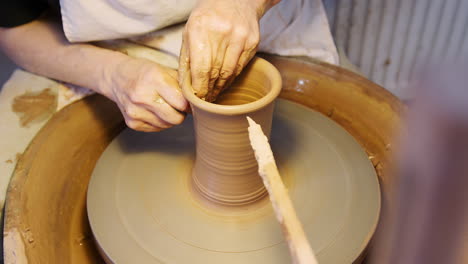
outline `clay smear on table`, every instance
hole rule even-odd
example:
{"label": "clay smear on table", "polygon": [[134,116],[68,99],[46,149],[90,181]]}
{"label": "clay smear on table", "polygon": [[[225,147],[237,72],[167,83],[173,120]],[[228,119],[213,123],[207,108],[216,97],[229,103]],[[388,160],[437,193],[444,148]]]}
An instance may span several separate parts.
{"label": "clay smear on table", "polygon": [[45,120],[54,113],[57,107],[57,98],[56,94],[52,92],[51,88],[47,88],[39,92],[32,92],[28,91],[23,94],[18,96],[13,99],[12,109],[19,117],[20,125],[23,127],[27,127],[31,124],[35,122],[39,122]]}
{"label": "clay smear on table", "polygon": [[248,115],[261,125],[263,130],[269,137],[275,98],[279,95],[281,87],[281,78],[278,71],[270,64],[256,57],[251,63],[237,81],[218,98],[214,104],[206,102],[193,95],[190,85],[186,83],[183,88],[184,94],[189,101],[193,110],[196,145],[196,158],[191,180],[194,193],[200,195],[205,199],[219,205],[230,206],[241,206],[250,205],[266,196],[267,192],[258,173],[258,166],[249,140],[246,116]]}

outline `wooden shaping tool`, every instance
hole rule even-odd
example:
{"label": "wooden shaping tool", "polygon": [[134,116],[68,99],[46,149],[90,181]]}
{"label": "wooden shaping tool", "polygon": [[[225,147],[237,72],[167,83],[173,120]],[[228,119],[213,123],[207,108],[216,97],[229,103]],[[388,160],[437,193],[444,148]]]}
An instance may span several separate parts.
{"label": "wooden shaping tool", "polygon": [[248,129],[250,141],[258,163],[258,170],[260,175],[269,194],[270,200],[274,209],[277,220],[280,222],[287,242],[292,259],[294,264],[316,264],[318,263],[311,247],[305,235],[302,225],[297,216],[294,208],[287,191],[279,174],[270,145],[260,126],[248,116],[247,118],[249,125]]}

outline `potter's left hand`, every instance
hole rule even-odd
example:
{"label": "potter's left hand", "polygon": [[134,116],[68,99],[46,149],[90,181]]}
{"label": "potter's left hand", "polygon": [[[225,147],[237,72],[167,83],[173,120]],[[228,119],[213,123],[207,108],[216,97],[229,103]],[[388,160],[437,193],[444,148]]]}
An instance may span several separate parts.
{"label": "potter's left hand", "polygon": [[255,54],[259,41],[259,21],[265,12],[281,0],[200,0],[192,12],[185,27],[179,65],[179,83],[181,84],[186,74],[190,74],[193,89],[197,96],[208,101],[214,101],[219,93],[238,75]]}

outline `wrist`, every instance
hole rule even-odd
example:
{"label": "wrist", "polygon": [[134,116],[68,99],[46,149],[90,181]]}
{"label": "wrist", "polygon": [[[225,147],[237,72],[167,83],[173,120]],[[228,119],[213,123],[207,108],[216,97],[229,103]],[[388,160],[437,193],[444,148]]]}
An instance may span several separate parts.
{"label": "wrist", "polygon": [[[258,19],[259,19],[272,7],[281,1],[282,0],[253,0],[257,13]],[[251,0],[246,0],[249,1],[253,1]]]}
{"label": "wrist", "polygon": [[109,60],[105,61],[101,66],[102,66],[99,72],[97,92],[105,96],[114,101],[114,87],[120,87],[123,83],[127,82],[126,78],[127,74],[123,74],[122,69],[124,65],[130,62],[132,58],[122,53],[115,51],[108,50],[112,53],[112,56],[109,56]]}

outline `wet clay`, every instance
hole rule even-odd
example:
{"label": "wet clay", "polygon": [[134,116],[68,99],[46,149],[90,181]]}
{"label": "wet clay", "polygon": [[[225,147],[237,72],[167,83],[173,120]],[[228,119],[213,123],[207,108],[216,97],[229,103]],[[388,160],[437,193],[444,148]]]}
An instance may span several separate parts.
{"label": "wet clay", "polygon": [[[190,178],[195,159],[193,151],[195,147],[194,122],[189,115],[182,125],[157,133],[142,133],[127,129],[114,139],[101,156],[94,170],[88,189],[87,203],[89,220],[94,235],[109,263],[132,263],[149,264],[164,263],[181,264],[185,263],[200,264],[212,263],[235,264],[241,263],[278,264],[291,263],[286,241],[268,199],[241,206],[211,206],[219,203],[205,199],[198,199],[191,192]],[[321,264],[337,264],[352,263],[363,250],[372,235],[378,220],[380,204],[379,188],[375,172],[365,153],[349,134],[324,116],[294,103],[278,100],[274,112],[270,140],[280,172],[308,239]]]}
{"label": "wet clay", "polygon": [[261,58],[254,58],[237,79],[235,83],[221,95],[214,104],[200,99],[193,94],[191,84],[187,79],[182,88],[184,95],[190,103],[194,119],[196,150],[196,159],[192,174],[192,180],[193,188],[209,201],[229,206],[247,205],[259,200],[266,195],[266,191],[258,174],[258,168],[248,135],[246,116],[249,116],[262,126],[263,130],[269,137],[275,98],[279,95],[281,88],[281,76],[275,67]]}
{"label": "wet clay", "polygon": [[[39,132],[21,158],[14,172],[8,191],[5,210],[5,221],[4,234],[19,234],[13,242],[10,238],[5,240],[5,263],[14,263],[20,257],[26,257],[30,263],[68,263],[72,264],[103,263],[89,229],[85,203],[89,179],[97,161],[111,141],[122,131],[125,125],[118,107],[103,96],[94,95],[72,104],[55,114]],[[278,68],[283,80],[283,87],[280,97],[302,105],[309,110],[314,110],[329,116],[330,122],[343,128],[353,136],[367,152],[375,168],[383,191],[384,205],[389,204],[386,198],[391,195],[393,176],[388,171],[393,153],[393,149],[388,147],[394,131],[401,126],[401,116],[405,110],[405,106],[385,89],[354,73],[329,64],[313,61],[306,62],[301,60],[274,56],[270,56],[266,59]],[[167,148],[156,145],[155,150],[167,150],[168,155],[181,156],[173,150],[176,143],[161,141]],[[289,152],[292,148],[291,142],[279,136],[274,142],[284,143]],[[148,179],[153,179],[157,172],[168,165],[156,166]],[[295,114],[286,112],[280,120],[290,120]],[[156,195],[153,186],[148,186],[147,194]],[[179,140],[188,138],[186,132],[177,134]],[[288,188],[301,185],[290,181],[285,183]],[[112,230],[112,225],[117,222],[115,218],[105,224]],[[184,220],[180,217],[171,219],[165,223],[171,223]],[[134,165],[128,167],[132,176],[136,174]],[[305,212],[310,212],[310,205],[304,200]],[[33,234],[34,242],[28,243],[29,233]],[[159,180],[156,186],[160,186],[162,190],[167,189]],[[285,130],[283,126],[273,130],[273,140],[275,131]],[[231,222],[223,221],[231,228],[236,227]],[[145,237],[155,237],[146,230]],[[176,140],[169,130],[167,137]],[[120,248],[120,252],[128,252],[128,248]],[[142,151],[148,148],[146,144],[142,144]],[[112,234],[111,239],[115,242],[119,242]],[[182,226],[191,227],[186,221]],[[157,204],[154,199],[150,201],[152,205]],[[180,168],[189,173],[189,168]],[[297,164],[308,164],[298,160]],[[138,204],[128,204],[131,208]],[[129,263],[139,263],[132,259]],[[288,174],[279,169],[282,175]],[[353,215],[360,218],[356,211]],[[135,139],[141,139],[140,133]],[[382,224],[378,229],[386,228]],[[188,154],[193,155],[193,148]],[[237,254],[227,253],[233,257]],[[308,117],[304,113],[300,117]],[[127,181],[132,177],[124,177]],[[318,235],[312,234],[316,240]],[[164,245],[160,250],[166,250]],[[190,260],[184,263],[194,263]],[[314,144],[312,150],[317,149]],[[61,161],[58,167],[57,160]],[[107,182],[106,189],[110,188]],[[307,189],[308,193],[314,193]]]}
{"label": "wet clay", "polygon": [[216,103],[208,103],[193,95],[190,86],[183,86],[183,91],[192,106],[193,119],[189,116],[182,125],[156,134],[138,133],[127,129],[112,142],[98,161],[89,184],[87,202],[89,219],[93,233],[107,263],[138,263],[145,264],[168,263],[217,263],[234,264],[238,263],[279,264],[288,263],[290,259],[286,241],[271,206],[265,198],[266,192],[249,138],[247,116],[261,124],[263,130],[270,136],[281,173],[308,239],[322,264],[351,263],[362,253],[377,225],[380,207],[380,192],[375,172],[365,153],[349,134],[324,116],[300,105],[279,101],[275,111],[273,102],[279,93],[281,82],[279,72],[270,64],[257,57],[233,85]]}
{"label": "wet clay", "polygon": [[27,92],[22,95],[15,97],[12,104],[12,110],[19,116],[20,120],[20,125],[23,127],[28,127],[30,124],[44,120],[54,113],[56,109],[57,105],[57,99],[56,94],[53,93],[49,87],[39,92]]}

